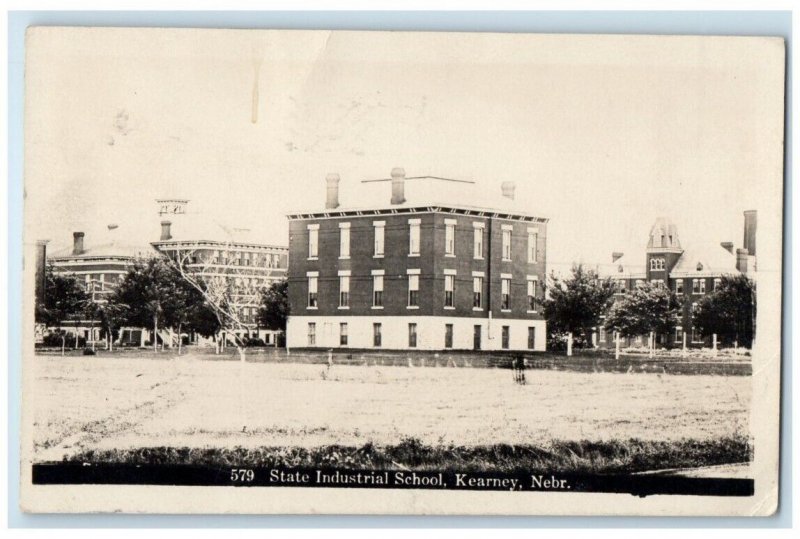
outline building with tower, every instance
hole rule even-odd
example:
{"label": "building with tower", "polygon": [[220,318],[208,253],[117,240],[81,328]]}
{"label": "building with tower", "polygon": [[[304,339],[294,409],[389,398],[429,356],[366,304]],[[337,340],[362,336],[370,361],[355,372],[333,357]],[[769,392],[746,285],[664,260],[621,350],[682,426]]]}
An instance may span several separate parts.
{"label": "building with tower", "polygon": [[491,350],[544,351],[546,342],[546,326],[539,306],[546,269],[547,219],[533,214],[515,199],[515,185],[506,181],[496,193],[483,192],[475,182],[428,176],[407,177],[404,170],[396,167],[388,178],[361,181],[351,189],[358,192],[347,205],[340,204],[340,177],[331,173],[326,179],[326,207],[288,214],[290,231],[289,248],[289,295],[291,311],[287,329],[287,346],[294,348],[324,348],[430,350]]}

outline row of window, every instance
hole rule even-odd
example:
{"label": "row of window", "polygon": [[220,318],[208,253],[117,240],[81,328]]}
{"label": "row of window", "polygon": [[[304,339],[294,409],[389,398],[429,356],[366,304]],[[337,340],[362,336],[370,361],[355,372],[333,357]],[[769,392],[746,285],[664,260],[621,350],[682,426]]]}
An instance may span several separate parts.
{"label": "row of window", "polygon": [[[421,219],[408,219],[409,230],[408,237],[408,256],[419,256],[421,240]],[[373,257],[383,257],[385,253],[385,221],[373,221]],[[484,234],[485,224],[481,222],[473,222],[473,259],[484,259]],[[339,223],[339,258],[346,259],[350,257],[351,232],[349,222]],[[445,256],[455,257],[456,220],[445,219]],[[308,259],[317,259],[319,255],[319,224],[308,224]],[[527,234],[527,259],[529,263],[536,263],[538,259],[538,228],[529,228]],[[512,260],[512,225],[502,225],[502,260],[507,261]]]}
{"label": "row of window", "polygon": [[[692,294],[701,295],[706,293],[706,279],[702,278],[691,279]],[[684,295],[684,279],[675,279],[675,291],[677,295]],[[627,289],[627,280],[623,279],[617,280],[617,293],[625,293]],[[721,278],[713,278],[712,290],[716,290],[721,285]],[[665,283],[663,279],[654,279],[650,281],[659,286],[665,286]],[[644,283],[644,279],[636,279],[635,286],[639,286]]]}
{"label": "row of window", "polygon": [[[418,340],[418,328],[417,323],[408,323],[408,348],[416,348]],[[449,323],[445,325],[444,340],[444,349],[453,348],[454,326]],[[382,347],[382,323],[376,321],[373,325],[373,347]],[[349,342],[348,323],[343,321],[339,325],[339,344],[346,347]],[[510,326],[504,325],[501,329],[501,349],[510,349]],[[479,324],[473,327],[473,349],[481,350],[481,342],[482,328]],[[308,322],[308,346],[316,346],[317,342],[316,335],[316,322]],[[528,349],[535,350],[536,340],[536,327],[528,327],[527,344]]]}
{"label": "row of window", "polygon": [[[419,269],[408,269],[407,274],[407,308],[419,308]],[[372,270],[373,287],[372,300],[372,308],[383,308],[384,284],[385,270]],[[454,270],[445,270],[444,280],[445,290],[443,301],[444,309],[455,309],[455,298],[456,274]],[[341,270],[339,274],[339,297],[338,308],[343,309],[350,308],[350,270]],[[483,310],[483,291],[484,279],[483,272],[473,272],[472,280],[473,286],[472,306],[474,310]],[[307,308],[312,309],[318,308],[319,288],[319,277],[318,272],[308,272],[308,299]],[[527,310],[534,313],[537,308],[537,295],[538,281],[535,276],[528,276],[527,281]],[[511,277],[502,276],[501,281],[501,310],[511,310]]]}

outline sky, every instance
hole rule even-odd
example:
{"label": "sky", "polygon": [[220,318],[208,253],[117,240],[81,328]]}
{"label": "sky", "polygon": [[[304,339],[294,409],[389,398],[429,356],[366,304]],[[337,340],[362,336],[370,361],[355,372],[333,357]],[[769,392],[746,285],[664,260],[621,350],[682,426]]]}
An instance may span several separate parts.
{"label": "sky", "polygon": [[360,180],[388,177],[392,167],[402,166],[409,176],[432,175],[471,180],[498,193],[502,182],[515,181],[517,198],[533,213],[548,218],[548,265],[610,263],[611,251],[644,252],[651,224],[661,215],[674,220],[684,244],[729,241],[741,247],[744,210],[759,209],[759,225],[780,205],[763,193],[774,193],[780,179],[782,124],[775,105],[782,100],[782,42],[742,38],[346,32],[40,28],[28,32],[26,76],[25,242],[48,238],[55,249],[71,243],[73,230],[84,231],[89,244],[112,222],[130,243],[156,241],[158,233],[157,197],[189,198],[189,209],[233,227],[250,228],[263,243],[288,244],[287,212],[324,206],[326,173],[340,173],[343,203],[357,199]]}

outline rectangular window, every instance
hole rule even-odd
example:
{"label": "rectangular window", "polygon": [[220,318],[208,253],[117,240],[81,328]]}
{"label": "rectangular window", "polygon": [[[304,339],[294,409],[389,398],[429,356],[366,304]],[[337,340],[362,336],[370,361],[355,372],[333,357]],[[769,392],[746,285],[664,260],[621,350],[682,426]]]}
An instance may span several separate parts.
{"label": "rectangular window", "polygon": [[538,258],[538,233],[528,231],[528,263],[536,263]]}
{"label": "rectangular window", "polygon": [[349,307],[349,293],[350,275],[339,275],[339,308],[345,308]]}
{"label": "rectangular window", "polygon": [[527,343],[528,349],[535,349],[536,339],[536,328],[534,327],[528,327],[528,336]]}
{"label": "rectangular window", "polygon": [[445,254],[448,256],[455,256],[455,223],[450,223],[446,222],[445,227]]}
{"label": "rectangular window", "polygon": [[345,323],[340,323],[340,345],[345,346],[348,344],[348,325],[345,321]]}
{"label": "rectangular window", "polygon": [[501,310],[510,310],[510,287],[511,279],[507,278],[501,278]]}
{"label": "rectangular window", "polygon": [[374,222],[374,256],[379,257],[384,255],[384,242],[385,222],[381,221],[379,222]]}
{"label": "rectangular window", "polygon": [[617,281],[617,292],[620,293],[625,293],[626,291],[626,281],[623,279],[621,279]]}
{"label": "rectangular window", "polygon": [[419,274],[408,274],[408,307],[418,307],[419,285]]}
{"label": "rectangular window", "polygon": [[447,274],[445,277],[445,295],[444,306],[448,308],[454,307],[454,291],[455,275],[451,275]]}
{"label": "rectangular window", "polygon": [[384,275],[373,275],[373,307],[383,307],[383,297]]}
{"label": "rectangular window", "polygon": [[350,223],[339,223],[340,233],[340,258],[349,258],[350,254]]}
{"label": "rectangular window", "polygon": [[318,258],[318,245],[319,229],[318,225],[309,225],[309,233],[308,256],[310,258]]}
{"label": "rectangular window", "polygon": [[418,256],[420,252],[420,219],[413,219],[409,221],[409,256]]}
{"label": "rectangular window", "polygon": [[445,345],[444,343],[445,348],[453,348],[453,324],[445,324]]}
{"label": "rectangular window", "polygon": [[527,310],[534,313],[537,309],[537,280],[529,279],[527,282]]}
{"label": "rectangular window", "polygon": [[509,349],[510,333],[510,326],[502,326],[501,341],[501,345],[503,349]]}
{"label": "rectangular window", "polygon": [[705,279],[692,279],[692,294],[705,294]]}
{"label": "rectangular window", "polygon": [[382,327],[381,323],[373,323],[373,347],[380,347],[382,344]]}
{"label": "rectangular window", "polygon": [[316,346],[316,323],[310,322],[312,323],[308,323],[308,346]]}
{"label": "rectangular window", "polygon": [[483,281],[483,277],[475,276],[473,279],[473,308],[479,309],[482,308],[482,295]]}
{"label": "rectangular window", "polygon": [[604,328],[600,328],[599,333],[599,342],[601,343],[605,343],[606,341],[606,332]]}
{"label": "rectangular window", "polygon": [[313,308],[318,308],[318,276],[308,276],[308,307]]}
{"label": "rectangular window", "polygon": [[409,337],[409,347],[414,349],[417,345],[417,323],[408,323]]}
{"label": "rectangular window", "polygon": [[714,278],[713,282],[713,286],[712,290],[716,291],[720,286],[721,284],[721,278]]}
{"label": "rectangular window", "polygon": [[683,279],[677,279],[676,282],[676,294],[679,295],[683,295],[684,291]]}
{"label": "rectangular window", "polygon": [[473,223],[474,229],[474,255],[473,255],[475,259],[483,259],[483,228],[482,223]]}
{"label": "rectangular window", "polygon": [[511,237],[512,231],[509,229],[502,229],[502,259],[505,261],[511,261]]}
{"label": "rectangular window", "polygon": [[694,328],[692,328],[691,333],[691,341],[694,343],[699,343],[703,342],[703,339],[700,333]]}
{"label": "rectangular window", "polygon": [[675,343],[682,343],[683,341],[683,331],[682,327],[679,326],[675,328]]}
{"label": "rectangular window", "polygon": [[705,294],[706,290],[706,280],[704,279],[700,279],[700,294]]}

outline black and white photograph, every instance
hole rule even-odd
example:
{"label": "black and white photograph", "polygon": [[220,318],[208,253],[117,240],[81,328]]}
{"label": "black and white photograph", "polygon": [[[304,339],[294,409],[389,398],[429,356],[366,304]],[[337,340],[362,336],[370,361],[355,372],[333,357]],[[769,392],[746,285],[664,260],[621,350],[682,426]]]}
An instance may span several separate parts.
{"label": "black and white photograph", "polygon": [[31,26],[27,31],[25,69],[23,350],[21,504],[26,512],[748,516],[771,516],[778,506],[783,215],[785,42],[776,37],[192,29]]}

